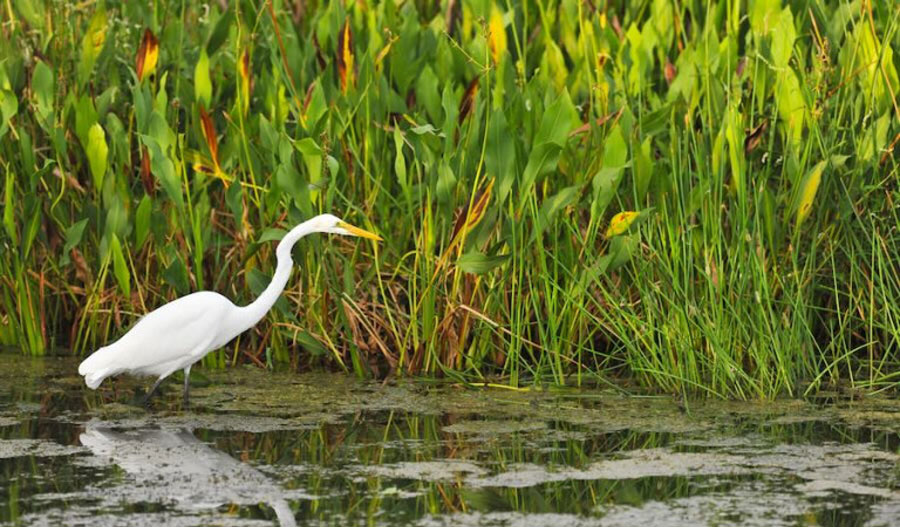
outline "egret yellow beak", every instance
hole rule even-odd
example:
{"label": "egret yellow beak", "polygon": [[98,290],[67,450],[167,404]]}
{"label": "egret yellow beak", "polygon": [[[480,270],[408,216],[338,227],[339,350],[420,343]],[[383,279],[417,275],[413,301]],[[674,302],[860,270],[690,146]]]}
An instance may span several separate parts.
{"label": "egret yellow beak", "polygon": [[370,239],[377,241],[382,241],[382,238],[376,234],[354,226],[342,221],[338,223],[339,227],[347,231],[352,235],[365,238]]}

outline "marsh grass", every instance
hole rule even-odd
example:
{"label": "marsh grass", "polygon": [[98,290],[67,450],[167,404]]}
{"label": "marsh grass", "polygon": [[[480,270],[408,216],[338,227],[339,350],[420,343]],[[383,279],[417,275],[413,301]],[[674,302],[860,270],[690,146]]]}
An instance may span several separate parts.
{"label": "marsh grass", "polygon": [[318,237],[294,249],[299,270],[267,321],[203,361],[208,366],[289,363],[296,369],[337,368],[363,377],[398,373],[520,385],[628,379],[654,390],[744,398],[798,395],[837,383],[881,391],[896,386],[900,329],[896,144],[898,136],[898,9],[890,2],[778,2],[583,3],[559,2],[330,3],[232,2],[200,6],[191,2],[119,3],[13,2],[3,8],[0,74],[0,170],[4,186],[0,342],[36,355],[61,346],[81,355],[120,335],[140,314],[189,291],[211,288],[244,303],[262,290],[274,267],[274,242],[280,231],[318,212],[333,212],[384,235],[383,245]]}

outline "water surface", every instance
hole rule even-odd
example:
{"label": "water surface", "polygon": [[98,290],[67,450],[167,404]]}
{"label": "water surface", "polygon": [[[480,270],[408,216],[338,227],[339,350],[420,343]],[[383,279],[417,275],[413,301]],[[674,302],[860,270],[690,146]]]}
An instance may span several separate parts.
{"label": "water surface", "polygon": [[668,397],[625,397],[610,391],[578,389],[519,392],[400,381],[385,383],[361,382],[336,374],[300,375],[239,368],[195,379],[191,412],[181,411],[178,380],[169,383],[151,413],[130,404],[134,390],[150,382],[122,377],[96,392],[84,389],[72,359],[34,359],[0,353],[0,526],[15,525],[317,525],[520,526],[543,525],[608,526],[654,525],[769,526],[896,526],[900,517],[900,436],[900,402],[886,399],[843,400],[840,396],[826,403],[786,401],[765,404],[709,402],[685,407]]}

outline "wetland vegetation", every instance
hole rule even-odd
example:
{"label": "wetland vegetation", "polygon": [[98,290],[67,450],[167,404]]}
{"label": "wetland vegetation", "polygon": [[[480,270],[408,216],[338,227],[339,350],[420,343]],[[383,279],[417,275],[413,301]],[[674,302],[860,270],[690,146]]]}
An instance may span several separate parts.
{"label": "wetland vegetation", "polygon": [[897,386],[900,327],[900,251],[898,171],[900,9],[890,0],[733,1],[475,0],[352,2],[225,0],[216,2],[8,0],[0,9],[0,185],[3,198],[0,237],[0,343],[36,357],[60,348],[80,357],[122,334],[140,314],[190,291],[210,288],[244,304],[260,292],[274,269],[274,242],[281,231],[318,212],[334,212],[384,236],[381,246],[332,239],[305,240],[294,252],[299,266],[286,293],[263,323],[203,361],[208,370],[239,365],[347,372],[361,378],[408,375],[513,386],[629,383],[650,391],[751,399],[808,394],[837,385],[872,392]]}

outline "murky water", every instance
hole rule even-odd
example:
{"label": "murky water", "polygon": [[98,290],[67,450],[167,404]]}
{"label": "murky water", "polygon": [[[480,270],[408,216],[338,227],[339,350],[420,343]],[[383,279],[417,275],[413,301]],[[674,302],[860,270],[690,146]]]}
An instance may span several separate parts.
{"label": "murky water", "polygon": [[170,383],[152,413],[127,404],[140,380],[121,379],[91,393],[74,373],[77,363],[64,359],[33,360],[0,353],[0,525],[317,525],[520,526],[543,525],[608,526],[780,526],[884,526],[900,524],[900,402],[882,399],[815,404],[790,400],[770,404],[696,403],[687,411],[668,398],[626,398],[606,391],[572,390],[525,393],[408,382],[362,383],[337,375],[292,375],[246,368],[212,373],[194,382],[192,411],[182,413],[177,381]]}

